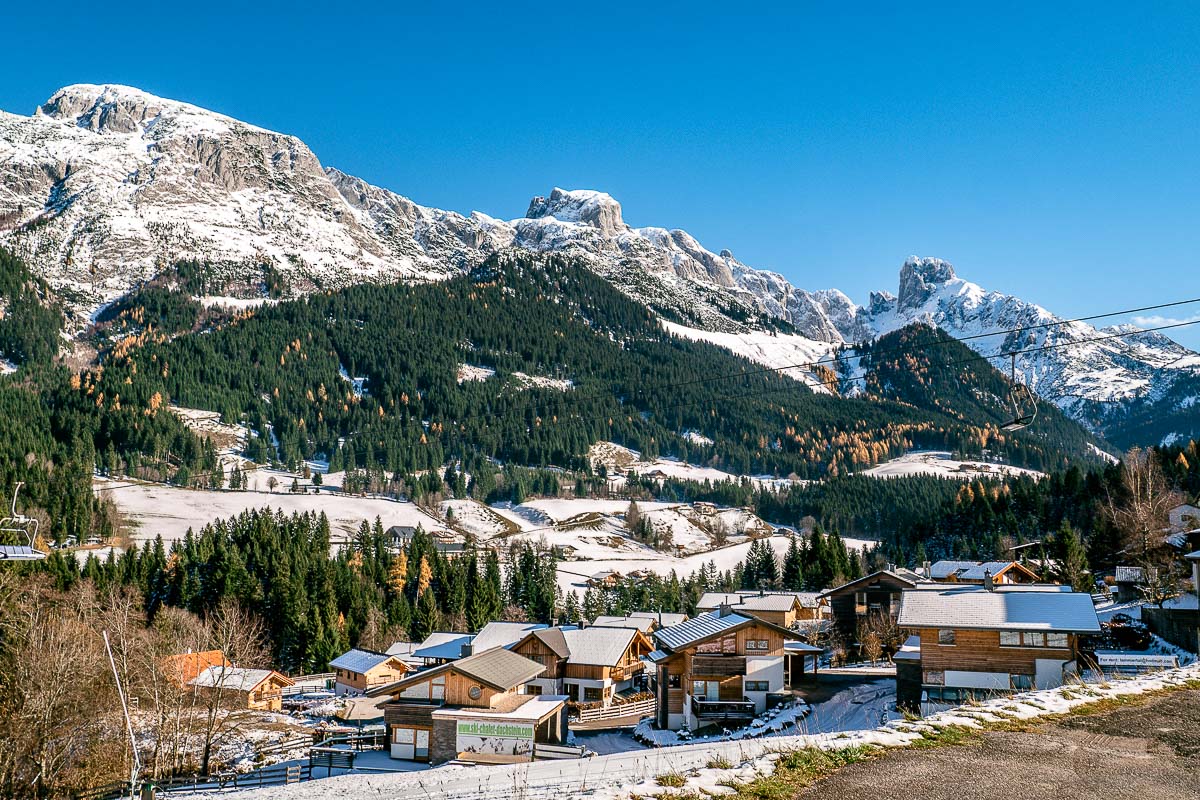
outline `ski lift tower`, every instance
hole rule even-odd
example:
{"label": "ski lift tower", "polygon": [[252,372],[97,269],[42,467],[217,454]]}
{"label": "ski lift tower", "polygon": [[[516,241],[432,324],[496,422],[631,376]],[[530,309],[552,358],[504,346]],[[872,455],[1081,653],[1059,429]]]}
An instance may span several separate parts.
{"label": "ski lift tower", "polygon": [[18,513],[16,509],[17,496],[24,483],[19,481],[15,486],[10,516],[0,517],[0,535],[8,533],[15,534],[20,538],[24,538],[25,544],[10,545],[6,544],[0,545],[0,561],[35,561],[44,559],[47,555],[33,547],[38,532],[39,520]]}

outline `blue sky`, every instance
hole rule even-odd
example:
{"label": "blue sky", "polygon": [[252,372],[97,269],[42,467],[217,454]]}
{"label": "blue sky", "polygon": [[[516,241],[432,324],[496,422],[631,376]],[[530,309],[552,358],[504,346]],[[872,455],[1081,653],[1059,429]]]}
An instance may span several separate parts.
{"label": "blue sky", "polygon": [[[896,289],[898,266],[912,253],[952,260],[965,278],[1034,300],[1067,316],[1200,295],[1200,146],[1200,7],[1193,3],[1038,3],[980,10],[976,4],[758,4],[733,17],[727,4],[678,4],[498,4],[344,5],[335,16],[294,3],[175,4],[26,4],[6,11],[7,40],[0,52],[0,109],[27,114],[62,84],[122,82],[300,136],[324,162],[433,206],[511,217],[523,215],[530,197],[555,187],[603,189],[621,201],[630,224],[686,228],[712,250],[728,248],[748,264],[778,270],[805,288],[839,287],[861,303],[872,289]],[[1200,325],[1175,337],[1200,347]]]}

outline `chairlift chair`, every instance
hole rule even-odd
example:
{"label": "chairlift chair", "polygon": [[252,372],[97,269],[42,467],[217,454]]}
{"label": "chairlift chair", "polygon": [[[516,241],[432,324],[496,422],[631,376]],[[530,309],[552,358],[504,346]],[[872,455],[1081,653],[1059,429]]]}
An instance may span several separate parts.
{"label": "chairlift chair", "polygon": [[1001,430],[1008,432],[1018,431],[1028,427],[1037,419],[1037,402],[1032,392],[1027,385],[1017,379],[1015,368],[1015,352],[1011,357],[1009,400],[1013,416],[1011,420],[1000,426]]}
{"label": "chairlift chair", "polygon": [[39,529],[39,520],[17,513],[16,508],[17,496],[24,483],[18,482],[14,490],[10,516],[0,518],[0,534],[9,533],[18,534],[26,540],[26,545],[0,545],[0,561],[33,561],[45,559],[46,554],[32,547]]}

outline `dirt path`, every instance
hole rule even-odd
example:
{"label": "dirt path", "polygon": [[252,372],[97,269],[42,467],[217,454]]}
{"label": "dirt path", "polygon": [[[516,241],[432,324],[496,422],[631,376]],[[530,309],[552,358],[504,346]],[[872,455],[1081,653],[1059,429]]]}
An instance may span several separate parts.
{"label": "dirt path", "polygon": [[1075,716],[1023,732],[994,732],[975,737],[965,745],[894,750],[879,758],[845,768],[797,795],[800,800],[993,800],[997,797],[1013,797],[1029,800],[1195,800],[1200,797],[1200,690],[1173,693],[1146,703],[1092,715]]}

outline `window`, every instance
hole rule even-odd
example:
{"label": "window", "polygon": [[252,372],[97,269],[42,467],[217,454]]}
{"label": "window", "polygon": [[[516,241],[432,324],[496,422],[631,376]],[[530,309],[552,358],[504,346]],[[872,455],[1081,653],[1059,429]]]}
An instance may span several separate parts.
{"label": "window", "polygon": [[925,670],[923,673],[923,683],[929,685],[933,685],[937,686],[944,685],[945,681],[944,671],[938,670]]}
{"label": "window", "polygon": [[947,629],[942,629],[938,631],[938,644],[941,646],[952,646],[956,644],[956,631]]}
{"label": "window", "polygon": [[415,732],[413,728],[393,727],[393,743],[400,744],[414,744],[415,740]]}
{"label": "window", "polygon": [[769,640],[746,640],[746,651],[753,651],[764,652],[769,649]]}
{"label": "window", "polygon": [[1000,646],[1019,647],[1021,644],[1021,634],[1017,631],[1000,631]]}
{"label": "window", "polygon": [[865,614],[867,611],[867,593],[864,591],[855,592],[856,614]]}
{"label": "window", "polygon": [[446,680],[444,674],[431,680],[431,699],[438,700],[444,700],[445,696]]}
{"label": "window", "polygon": [[692,683],[692,694],[693,698],[705,700],[715,701],[719,699],[720,691],[720,685],[719,681],[694,680]]}
{"label": "window", "polygon": [[603,689],[596,687],[584,687],[583,698],[584,701],[599,701],[603,699]]}
{"label": "window", "polygon": [[1046,633],[1046,647],[1065,649],[1068,647],[1068,635],[1064,633]]}
{"label": "window", "polygon": [[1027,691],[1033,689],[1033,675],[1027,674],[1010,674],[1010,687],[1016,691]]}
{"label": "window", "polygon": [[744,681],[744,692],[765,692],[769,691],[769,681]]}
{"label": "window", "polygon": [[681,689],[681,676],[678,674],[668,674],[667,679],[667,685],[669,689]]}
{"label": "window", "polygon": [[1045,647],[1045,635],[1040,632],[1022,632],[1022,641],[1024,646],[1029,647]]}

